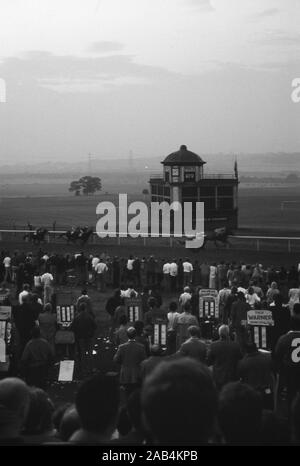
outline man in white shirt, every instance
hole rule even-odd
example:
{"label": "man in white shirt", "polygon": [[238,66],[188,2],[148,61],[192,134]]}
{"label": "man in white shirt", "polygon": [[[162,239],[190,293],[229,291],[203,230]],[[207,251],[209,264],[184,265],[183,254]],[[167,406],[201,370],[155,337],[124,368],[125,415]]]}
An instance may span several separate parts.
{"label": "man in white shirt", "polygon": [[300,288],[291,288],[290,290],[289,288],[288,297],[289,299],[288,306],[290,310],[290,311],[292,315],[294,304],[295,304],[300,302]]}
{"label": "man in white shirt", "polygon": [[136,297],[138,296],[138,294],[136,290],[131,286],[129,286],[127,290],[123,291],[121,291],[121,297],[127,298]]}
{"label": "man in white shirt", "polygon": [[185,304],[191,300],[192,296],[190,292],[190,288],[187,286],[184,288],[184,292],[180,295],[179,299],[179,303],[181,307],[182,311],[184,308]]}
{"label": "man in white shirt", "polygon": [[212,289],[216,289],[217,281],[217,269],[216,264],[214,264],[210,266],[209,281],[209,288]]}
{"label": "man in white shirt", "polygon": [[219,294],[219,310],[220,316],[223,322],[224,315],[224,311],[226,303],[228,298],[231,293],[231,289],[225,283],[225,286],[221,289],[220,290],[218,296]]}
{"label": "man in white shirt", "polygon": [[91,261],[92,273],[93,276],[92,281],[96,281],[97,274],[96,271],[96,267],[100,260],[98,256],[97,255],[93,257]]}
{"label": "man in white shirt", "polygon": [[44,305],[51,302],[51,299],[54,291],[52,285],[54,280],[52,274],[48,272],[45,272],[41,277],[41,282],[44,287]]}
{"label": "man in white shirt", "polygon": [[134,259],[132,255],[131,254],[128,260],[127,259],[126,270],[126,274],[127,280],[132,281],[133,281],[133,267]]}
{"label": "man in white shirt", "polygon": [[169,291],[170,287],[170,264],[168,261],[163,263],[163,283],[164,289],[165,291]]}
{"label": "man in white shirt", "polygon": [[185,286],[187,286],[192,282],[192,278],[193,266],[191,263],[188,258],[186,258],[182,265],[183,267],[183,272],[184,278],[183,285]]}
{"label": "man in white shirt", "polygon": [[99,259],[99,261],[95,267],[96,276],[97,284],[97,290],[103,292],[105,288],[105,276],[108,269],[107,265],[104,263],[103,259]]}
{"label": "man in white shirt", "polygon": [[24,300],[25,296],[28,296],[30,291],[30,287],[29,284],[24,284],[23,286],[23,290],[19,293],[18,300],[20,305],[22,305]]}
{"label": "man in white shirt", "polygon": [[176,293],[177,285],[178,266],[175,259],[173,259],[173,260],[170,264],[170,280],[171,290]]}
{"label": "man in white shirt", "polygon": [[127,270],[133,271],[131,270],[133,270],[133,266],[134,260],[132,256],[130,256],[130,257],[127,261]]}
{"label": "man in white shirt", "polygon": [[248,290],[241,286],[238,286],[237,290],[239,291],[237,292],[242,292],[245,296],[247,292],[247,291]]}
{"label": "man in white shirt", "polygon": [[252,287],[249,287],[248,291],[245,296],[246,298],[246,302],[250,305],[252,309],[255,309],[256,306],[259,305],[260,301],[261,301],[259,297],[254,291]]}
{"label": "man in white shirt", "polygon": [[169,305],[169,311],[167,315],[168,323],[168,330],[173,330],[174,326],[174,322],[176,321],[180,314],[177,311],[177,303],[174,301],[172,301]]}
{"label": "man in white shirt", "polygon": [[93,269],[95,270],[96,265],[98,264],[100,260],[98,256],[94,256],[92,259],[92,260],[91,264]]}
{"label": "man in white shirt", "polygon": [[177,347],[181,345],[183,342],[187,340],[188,336],[188,327],[193,325],[199,328],[199,324],[197,318],[193,315],[191,313],[191,307],[189,302],[187,302],[184,306],[183,312],[175,319],[174,323],[174,327],[173,327],[177,334]]}
{"label": "man in white shirt", "polygon": [[11,268],[11,258],[8,256],[6,256],[3,261],[5,272],[4,277],[4,281],[7,282],[12,279]]}
{"label": "man in white shirt", "polygon": [[51,273],[47,272],[45,272],[41,277],[41,282],[44,286],[51,286],[53,282],[53,275]]}
{"label": "man in white shirt", "polygon": [[44,272],[47,268],[47,264],[49,259],[49,256],[47,252],[41,257],[40,270],[40,274]]}

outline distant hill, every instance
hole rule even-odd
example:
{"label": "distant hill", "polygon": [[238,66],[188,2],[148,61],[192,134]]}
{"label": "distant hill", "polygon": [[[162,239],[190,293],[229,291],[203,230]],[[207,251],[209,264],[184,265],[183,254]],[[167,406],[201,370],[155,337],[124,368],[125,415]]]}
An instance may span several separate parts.
{"label": "distant hill", "polygon": [[[255,176],[266,176],[275,174],[285,176],[290,173],[296,173],[300,174],[300,152],[297,153],[236,154],[199,154],[207,163],[205,166],[206,173],[232,173],[235,159],[238,161],[238,168],[240,175]],[[62,177],[86,174],[88,173],[88,165],[87,160],[80,162],[44,162],[33,164],[19,164],[4,165],[0,166],[0,180],[4,177],[7,179],[7,175],[20,175],[28,177],[37,175],[38,174],[58,177]],[[147,176],[153,172],[161,171],[162,167],[160,163],[168,153],[160,156],[146,157],[138,157],[130,159],[118,158],[119,157],[107,159],[94,158],[91,163],[91,171],[95,174],[118,172],[127,173],[138,172]]]}

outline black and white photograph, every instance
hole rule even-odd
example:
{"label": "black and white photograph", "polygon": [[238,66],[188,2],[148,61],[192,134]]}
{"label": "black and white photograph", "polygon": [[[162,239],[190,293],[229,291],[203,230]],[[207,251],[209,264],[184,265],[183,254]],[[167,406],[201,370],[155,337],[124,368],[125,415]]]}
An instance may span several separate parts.
{"label": "black and white photograph", "polygon": [[58,459],[57,450],[76,453],[82,446],[87,464],[125,461],[131,464],[171,461],[175,464],[201,461],[204,446],[300,446],[300,0],[0,0],[0,445],[21,452],[44,446]]}

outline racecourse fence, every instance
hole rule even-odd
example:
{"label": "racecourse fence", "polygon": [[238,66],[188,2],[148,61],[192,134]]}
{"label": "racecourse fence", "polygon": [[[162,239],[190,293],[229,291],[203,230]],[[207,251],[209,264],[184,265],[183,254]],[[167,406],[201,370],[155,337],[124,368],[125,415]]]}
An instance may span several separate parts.
{"label": "racecourse fence", "polygon": [[[300,252],[300,237],[270,236],[253,236],[236,235],[228,237],[230,244],[224,246],[229,249],[241,250],[242,249],[261,251],[278,251],[292,253]],[[131,245],[147,246],[176,247],[183,247],[182,241],[186,238],[178,238],[173,235],[161,235],[133,238],[129,236],[121,236],[118,231],[115,237],[100,238],[95,231],[87,243],[94,245],[100,244],[105,246],[126,244]],[[28,243],[29,241],[24,239],[24,235],[31,233],[28,229],[0,229],[0,242],[18,242],[23,241]],[[45,243],[66,244],[66,238],[59,238],[60,235],[64,234],[67,230],[49,230],[45,237]],[[205,246],[210,248],[211,241]]]}
{"label": "racecourse fence", "polygon": [[286,200],[281,202],[280,207],[281,211],[285,211],[284,210],[286,207],[299,209],[300,207],[300,200]]}

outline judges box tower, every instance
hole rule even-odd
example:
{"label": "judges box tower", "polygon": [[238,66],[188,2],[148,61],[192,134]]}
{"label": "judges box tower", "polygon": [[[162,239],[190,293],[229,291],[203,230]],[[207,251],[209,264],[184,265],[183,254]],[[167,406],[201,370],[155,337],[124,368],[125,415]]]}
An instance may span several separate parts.
{"label": "judges box tower", "polygon": [[151,202],[160,202],[165,201],[169,203],[176,201],[183,203],[188,202],[196,203],[198,201],[204,202],[205,220],[205,230],[225,226],[235,229],[238,227],[238,179],[237,164],[235,161],[234,173],[230,174],[204,174],[204,167],[206,162],[202,160],[200,156],[188,150],[186,146],[182,145],[179,150],[170,154],[161,162],[163,165],[163,175],[152,175],[149,182],[151,189]]}

